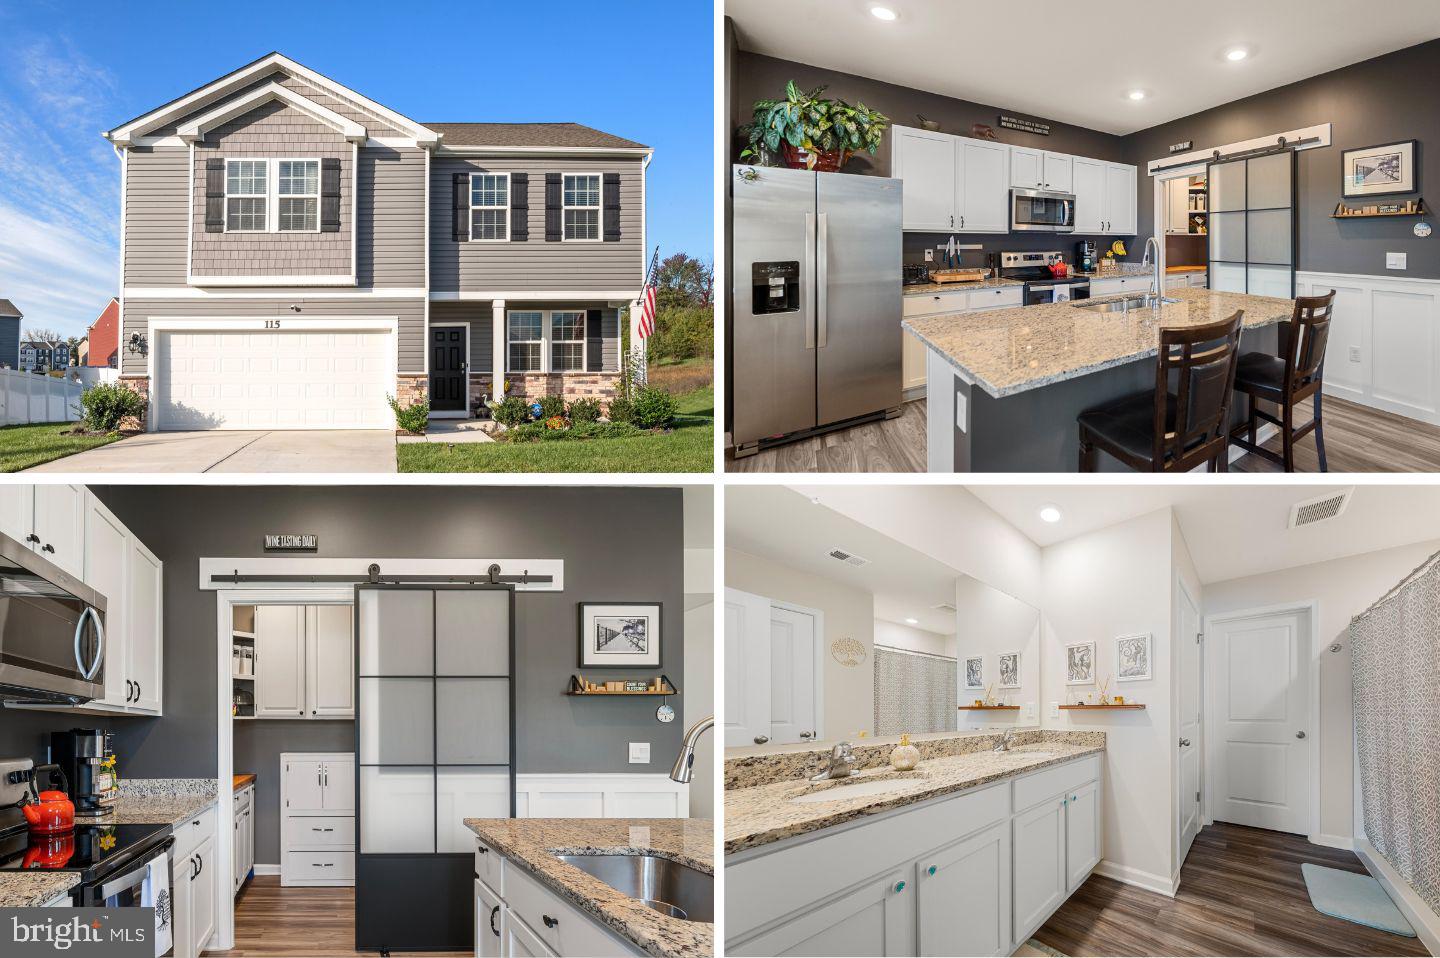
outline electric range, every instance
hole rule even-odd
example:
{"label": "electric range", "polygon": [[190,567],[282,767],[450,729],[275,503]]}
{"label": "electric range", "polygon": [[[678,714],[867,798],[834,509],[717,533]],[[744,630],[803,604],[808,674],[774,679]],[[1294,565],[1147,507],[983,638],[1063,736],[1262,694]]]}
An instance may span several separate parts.
{"label": "electric range", "polygon": [[1004,278],[1024,282],[1023,301],[1025,305],[1032,305],[1067,301],[1073,299],[1089,298],[1090,283],[1088,278],[1071,275],[1063,278],[1056,278],[1049,269],[1052,264],[1065,261],[1061,252],[1050,251],[1046,252],[1010,252],[1000,253],[998,259],[998,275]]}
{"label": "electric range", "polygon": [[15,871],[55,871],[79,873],[81,886],[101,882],[131,864],[147,858],[170,838],[172,830],[169,825],[147,824],[78,824],[73,831],[56,835],[31,834],[25,827],[0,833],[0,873]]}

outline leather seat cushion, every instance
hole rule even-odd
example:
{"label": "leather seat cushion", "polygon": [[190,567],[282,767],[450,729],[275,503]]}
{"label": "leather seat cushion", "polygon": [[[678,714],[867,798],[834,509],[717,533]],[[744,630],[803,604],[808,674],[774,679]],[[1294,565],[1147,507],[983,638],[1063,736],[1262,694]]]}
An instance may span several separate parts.
{"label": "leather seat cushion", "polygon": [[1236,389],[1251,390],[1263,394],[1271,394],[1277,398],[1282,395],[1285,367],[1285,362],[1280,358],[1262,353],[1251,352],[1242,354],[1238,360],[1236,376]]}
{"label": "leather seat cushion", "polygon": [[[1099,439],[1133,456],[1149,460],[1153,453],[1154,438],[1155,392],[1150,390],[1129,395],[1099,407],[1084,411],[1078,417],[1079,424]],[[1176,402],[1173,395],[1167,405],[1167,431],[1174,426],[1173,412]]]}

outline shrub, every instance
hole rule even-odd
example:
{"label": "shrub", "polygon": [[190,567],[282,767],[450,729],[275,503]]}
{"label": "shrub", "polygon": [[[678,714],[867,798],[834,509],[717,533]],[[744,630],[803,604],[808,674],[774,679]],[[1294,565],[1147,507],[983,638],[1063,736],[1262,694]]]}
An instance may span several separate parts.
{"label": "shrub", "polygon": [[563,417],[565,413],[565,405],[563,395],[546,395],[537,400],[541,413],[535,418],[543,420],[559,416]]}
{"label": "shrub", "polygon": [[428,401],[416,403],[403,407],[394,396],[387,395],[387,401],[395,416],[398,428],[409,434],[416,435],[422,435],[426,430],[430,408]]}
{"label": "shrub", "polygon": [[497,422],[507,427],[513,428],[528,422],[530,418],[529,405],[524,399],[514,396],[508,396],[492,407],[492,414]]}
{"label": "shrub", "polygon": [[714,356],[714,312],[710,306],[671,306],[662,308],[657,312],[655,333],[646,340],[647,355],[654,361],[677,361]]}
{"label": "shrub", "polygon": [[83,391],[80,400],[83,421],[87,428],[96,432],[114,432],[126,417],[139,417],[143,415],[146,403],[140,395],[117,382],[97,384]]}
{"label": "shrub", "polygon": [[601,412],[601,406],[598,400],[591,398],[582,398],[574,401],[569,407],[569,417],[575,424],[592,423],[599,420]]}
{"label": "shrub", "polygon": [[623,396],[618,396],[609,403],[608,418],[613,423],[630,423],[633,413],[633,407],[631,401]]}
{"label": "shrub", "polygon": [[658,389],[646,386],[639,389],[632,400],[629,421],[641,429],[666,428],[672,424],[676,413],[676,402],[670,394]]}
{"label": "shrub", "polygon": [[611,439],[642,435],[643,431],[627,423],[602,423],[596,422],[577,424],[568,429],[549,429],[543,422],[534,422],[510,428],[498,438],[502,441],[512,443],[579,441],[598,439]]}

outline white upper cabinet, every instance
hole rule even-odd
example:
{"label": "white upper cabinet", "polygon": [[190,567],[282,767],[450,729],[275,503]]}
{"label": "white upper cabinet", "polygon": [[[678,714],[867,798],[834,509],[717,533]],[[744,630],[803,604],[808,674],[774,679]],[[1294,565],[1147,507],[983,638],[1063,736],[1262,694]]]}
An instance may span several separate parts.
{"label": "white upper cabinet", "polygon": [[1043,163],[1043,189],[1058,192],[1071,192],[1072,184],[1072,172],[1073,158],[1069,155],[1045,152]]}
{"label": "white upper cabinet", "polygon": [[1137,177],[1137,168],[1128,164],[1106,163],[1106,232],[1115,235],[1135,235],[1137,228],[1136,203]]}
{"label": "white upper cabinet", "polygon": [[1012,146],[1010,153],[1011,161],[1010,184],[1013,188],[1030,189],[1043,189],[1044,175],[1044,152],[1037,150]]}
{"label": "white upper cabinet", "polygon": [[1075,157],[1072,166],[1072,191],[1075,196],[1075,233],[1092,235],[1104,233],[1103,224],[1105,210],[1106,176],[1106,164],[1101,161]]}
{"label": "white upper cabinet", "polygon": [[133,683],[128,674],[126,625],[128,617],[120,610],[126,596],[125,567],[127,555],[127,529],[92,494],[86,500],[85,526],[85,570],[82,578],[88,586],[105,596],[107,605],[105,632],[106,653],[105,696],[89,703],[92,707],[106,706],[123,711],[133,700]]}
{"label": "white upper cabinet", "polygon": [[901,127],[892,127],[892,175],[902,180],[902,229],[907,230],[940,232],[956,229],[956,138],[948,135]]}
{"label": "white upper cabinet", "polygon": [[961,185],[956,190],[962,201],[958,207],[959,221],[958,230],[963,232],[1006,233],[1009,228],[1009,194],[1006,183],[1010,148],[1005,145],[983,140],[957,138],[957,176]]}
{"label": "white upper cabinet", "polygon": [[256,658],[255,713],[256,719],[318,719],[354,717],[354,664],[351,607],[346,605],[302,606],[258,606],[255,611]]}
{"label": "white upper cabinet", "polygon": [[131,710],[159,714],[161,710],[163,669],[162,642],[162,565],[156,556],[132,535],[127,541],[126,598],[125,605],[128,673],[134,687]]}
{"label": "white upper cabinet", "polygon": [[311,606],[307,610],[306,674],[307,710],[312,717],[337,717],[354,718],[354,685],[352,608],[344,605]]}
{"label": "white upper cabinet", "polygon": [[84,576],[84,505],[86,492],[83,487],[64,484],[12,485],[0,489],[0,531],[23,544],[77,579]]}

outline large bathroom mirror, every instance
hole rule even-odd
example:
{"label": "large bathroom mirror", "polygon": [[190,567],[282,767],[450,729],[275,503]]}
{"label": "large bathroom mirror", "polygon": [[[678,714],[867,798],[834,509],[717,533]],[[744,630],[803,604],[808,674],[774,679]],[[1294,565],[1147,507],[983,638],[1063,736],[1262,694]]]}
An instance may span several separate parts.
{"label": "large bathroom mirror", "polygon": [[1039,611],[1015,597],[785,486],[727,488],[725,576],[725,745],[735,754],[915,735],[940,734],[992,726],[1039,725]]}

